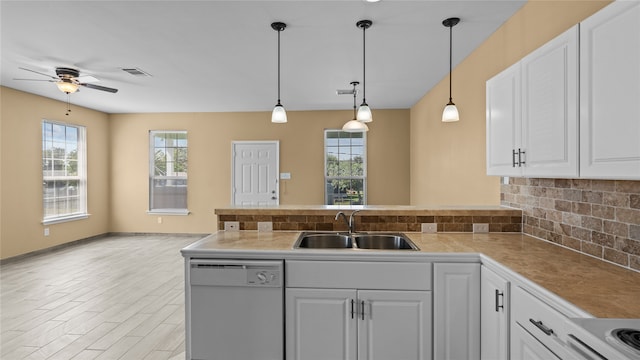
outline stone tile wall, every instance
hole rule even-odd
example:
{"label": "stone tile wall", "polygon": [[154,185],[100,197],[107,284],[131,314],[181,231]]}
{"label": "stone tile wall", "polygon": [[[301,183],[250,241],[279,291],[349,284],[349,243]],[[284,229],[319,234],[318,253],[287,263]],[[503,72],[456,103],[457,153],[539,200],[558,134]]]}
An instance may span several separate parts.
{"label": "stone tile wall", "polygon": [[[421,223],[437,223],[437,232],[473,232],[473,224],[489,224],[489,232],[521,232],[522,226],[522,216],[436,216],[396,215],[358,215],[356,217],[356,231],[396,231],[421,232]],[[291,230],[298,231],[347,231],[346,223],[341,218],[336,222],[333,215],[218,215],[218,229],[223,230],[225,221],[239,221],[240,230],[257,230],[257,222],[272,222],[273,231]]]}
{"label": "stone tile wall", "polygon": [[509,178],[509,184],[501,184],[501,201],[502,205],[523,209],[523,232],[623,266],[640,271],[640,181],[520,178]]}

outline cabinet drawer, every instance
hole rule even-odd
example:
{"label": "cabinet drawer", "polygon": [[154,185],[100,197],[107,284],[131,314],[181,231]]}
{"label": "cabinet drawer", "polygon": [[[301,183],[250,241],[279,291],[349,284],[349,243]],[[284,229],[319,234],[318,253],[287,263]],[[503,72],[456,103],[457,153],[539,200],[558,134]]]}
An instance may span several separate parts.
{"label": "cabinet drawer", "polygon": [[539,341],[556,354],[560,354],[564,352],[562,340],[566,338],[566,316],[556,310],[538,298],[519,287],[516,287],[512,295],[512,318],[521,326]]}
{"label": "cabinet drawer", "polygon": [[328,288],[369,289],[407,290],[431,290],[432,268],[430,263],[371,262],[322,261],[286,261],[286,286],[301,288]]}

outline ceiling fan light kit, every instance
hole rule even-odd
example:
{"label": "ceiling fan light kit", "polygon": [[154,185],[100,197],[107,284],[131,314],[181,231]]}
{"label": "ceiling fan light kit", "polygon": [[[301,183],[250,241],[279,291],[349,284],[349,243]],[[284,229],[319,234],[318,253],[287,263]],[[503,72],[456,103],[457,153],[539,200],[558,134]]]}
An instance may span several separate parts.
{"label": "ceiling fan light kit", "polygon": [[365,36],[366,30],[372,26],[372,20],[361,20],[356,23],[357,27],[363,30],[363,99],[362,103],[358,109],[357,116],[357,120],[365,123],[372,122],[372,115],[371,110],[369,106],[366,102],[366,38]]}
{"label": "ceiling fan light kit", "polygon": [[441,23],[446,27],[448,27],[450,32],[449,61],[449,101],[445,107],[443,111],[442,122],[455,122],[459,121],[459,114],[458,110],[456,106],[452,100],[452,28],[460,22],[460,18],[454,17],[446,19]]}
{"label": "ceiling fan light kit", "polygon": [[56,84],[59,90],[67,94],[71,94],[76,92],[78,89],[78,85],[69,80],[61,80],[57,82],[56,83]]}
{"label": "ceiling fan light kit", "polygon": [[286,24],[281,22],[275,22],[270,25],[277,33],[277,47],[278,51],[277,62],[277,97],[278,95],[277,103],[274,108],[272,114],[271,123],[287,123],[287,117],[286,112],[284,108],[281,103],[280,94],[280,33],[286,28]]}

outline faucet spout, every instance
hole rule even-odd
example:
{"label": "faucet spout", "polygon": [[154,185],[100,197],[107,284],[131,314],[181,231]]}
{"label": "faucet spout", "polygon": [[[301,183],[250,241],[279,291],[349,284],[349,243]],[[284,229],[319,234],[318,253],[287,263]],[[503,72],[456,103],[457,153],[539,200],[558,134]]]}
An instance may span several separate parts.
{"label": "faucet spout", "polygon": [[334,220],[338,221],[337,220],[342,217],[342,218],[345,222],[345,224],[346,224],[350,234],[352,233],[351,221],[349,220],[345,214],[341,211],[337,213]]}

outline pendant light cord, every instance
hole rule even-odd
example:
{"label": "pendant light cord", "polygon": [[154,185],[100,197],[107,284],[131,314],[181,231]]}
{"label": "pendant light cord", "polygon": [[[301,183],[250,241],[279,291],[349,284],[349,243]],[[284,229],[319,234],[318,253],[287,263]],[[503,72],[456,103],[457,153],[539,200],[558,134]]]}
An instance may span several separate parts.
{"label": "pendant light cord", "polygon": [[363,78],[363,104],[366,104],[366,39],[365,35],[367,26],[363,26]]}
{"label": "pendant light cord", "polygon": [[278,67],[277,71],[278,77],[277,88],[278,96],[277,105],[279,106],[281,105],[280,100],[280,32],[283,30],[278,29],[277,34],[279,35],[277,36],[278,42],[277,40],[278,45],[278,49],[277,66]]}
{"label": "pendant light cord", "polygon": [[452,27],[454,26],[449,26],[450,32],[450,57],[449,66],[450,64],[449,81],[450,84],[449,89],[450,87],[449,96],[449,103],[452,103]]}

